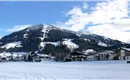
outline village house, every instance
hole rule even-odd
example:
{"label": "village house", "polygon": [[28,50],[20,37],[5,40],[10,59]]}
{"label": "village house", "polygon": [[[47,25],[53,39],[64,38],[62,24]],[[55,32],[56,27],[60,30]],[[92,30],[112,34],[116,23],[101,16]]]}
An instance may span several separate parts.
{"label": "village house", "polygon": [[23,54],[19,53],[14,53],[6,52],[2,52],[4,53],[0,53],[0,60],[1,62],[10,61],[23,61],[24,59],[24,58]]}
{"label": "village house", "polygon": [[87,55],[87,59],[85,60],[91,61],[96,60],[96,54],[95,56],[96,52],[96,51],[92,49],[88,49],[84,51],[83,50],[83,54]]}
{"label": "village house", "polygon": [[97,60],[96,55],[88,55],[87,58],[88,61],[92,61]]}
{"label": "village house", "polygon": [[16,61],[24,61],[24,55],[22,54],[14,54],[13,56],[13,60]]}
{"label": "village house", "polygon": [[28,62],[40,62],[41,60],[38,55],[38,54],[34,52],[30,52],[30,53],[24,56],[24,60]]}
{"label": "village house", "polygon": [[46,54],[39,54],[35,52],[31,52],[25,56],[25,61],[32,62],[37,62],[46,61],[51,59],[51,56]]}
{"label": "village house", "polygon": [[46,54],[38,54],[39,58],[44,61],[47,61],[51,59],[51,56]]}
{"label": "village house", "polygon": [[119,59],[122,60],[130,60],[130,48],[121,48],[120,50],[120,54]]}
{"label": "village house", "polygon": [[11,54],[7,52],[3,52],[5,53],[0,53],[0,62],[4,62],[8,61],[12,59],[11,56]]}
{"label": "village house", "polygon": [[101,51],[96,54],[96,59],[99,60],[113,60],[115,56],[115,55],[114,51],[110,51],[106,50],[105,51]]}
{"label": "village house", "polygon": [[87,59],[87,55],[84,54],[80,52],[74,52],[70,54],[70,59],[71,57],[72,61],[82,61]]}
{"label": "village house", "polygon": [[89,53],[87,53],[75,52],[71,53],[69,57],[65,58],[66,61],[81,61],[86,60],[90,61],[99,60],[113,60],[115,56],[115,55],[114,51],[110,51],[106,50],[105,51],[101,51],[96,53],[95,51],[90,53],[90,50]]}

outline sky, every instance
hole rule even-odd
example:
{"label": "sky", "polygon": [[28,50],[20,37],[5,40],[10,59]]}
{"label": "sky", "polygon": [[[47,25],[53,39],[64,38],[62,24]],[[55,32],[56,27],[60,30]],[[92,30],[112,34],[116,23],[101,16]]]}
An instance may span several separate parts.
{"label": "sky", "polygon": [[21,30],[28,27],[29,26],[43,23],[44,24],[51,24],[61,28],[67,29],[75,31],[81,31],[88,32],[92,33],[111,38],[112,39],[116,39],[125,42],[130,43],[130,27],[129,2],[126,0],[110,0],[102,1],[95,0],[91,1],[18,1],[20,2],[12,1],[0,1],[0,37],[7,35],[13,32]]}

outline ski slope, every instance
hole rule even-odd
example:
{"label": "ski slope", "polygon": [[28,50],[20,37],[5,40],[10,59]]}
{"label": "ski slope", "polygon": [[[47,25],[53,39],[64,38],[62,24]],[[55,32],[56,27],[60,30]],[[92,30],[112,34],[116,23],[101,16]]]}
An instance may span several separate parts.
{"label": "ski slope", "polygon": [[45,61],[43,62],[38,63],[34,62],[14,62],[0,63],[0,80],[130,80],[130,64],[127,64],[126,61],[92,61],[74,62],[57,62]]}

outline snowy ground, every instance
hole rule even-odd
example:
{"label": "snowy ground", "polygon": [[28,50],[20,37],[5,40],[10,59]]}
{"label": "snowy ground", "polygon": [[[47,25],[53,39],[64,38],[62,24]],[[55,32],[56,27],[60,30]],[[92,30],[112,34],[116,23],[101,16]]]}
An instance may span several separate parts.
{"label": "snowy ground", "polygon": [[0,80],[64,80],[62,79],[67,80],[130,80],[130,64],[127,64],[126,61],[85,61],[83,62],[48,62],[42,62],[38,63],[30,62],[14,62],[0,63]]}

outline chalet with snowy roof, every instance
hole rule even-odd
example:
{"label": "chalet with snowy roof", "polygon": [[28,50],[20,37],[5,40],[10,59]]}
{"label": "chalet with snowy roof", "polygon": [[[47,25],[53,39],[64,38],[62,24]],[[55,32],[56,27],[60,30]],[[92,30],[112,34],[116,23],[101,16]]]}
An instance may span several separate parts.
{"label": "chalet with snowy roof", "polygon": [[0,61],[2,62],[9,61],[13,60],[13,55],[11,53],[7,52],[2,52],[4,53],[0,53]]}
{"label": "chalet with snowy roof", "polygon": [[122,60],[130,60],[130,48],[121,48],[120,52],[120,56],[119,59]]}
{"label": "chalet with snowy roof", "polygon": [[72,52],[70,55],[70,59],[71,57],[72,61],[79,61],[86,60],[87,59],[87,55],[84,54],[80,52],[75,51],[77,52]]}
{"label": "chalet with snowy roof", "polygon": [[83,54],[87,55],[87,59],[85,60],[91,61],[96,60],[96,55],[95,57],[96,51],[92,49],[88,49],[84,51],[83,50]]}

